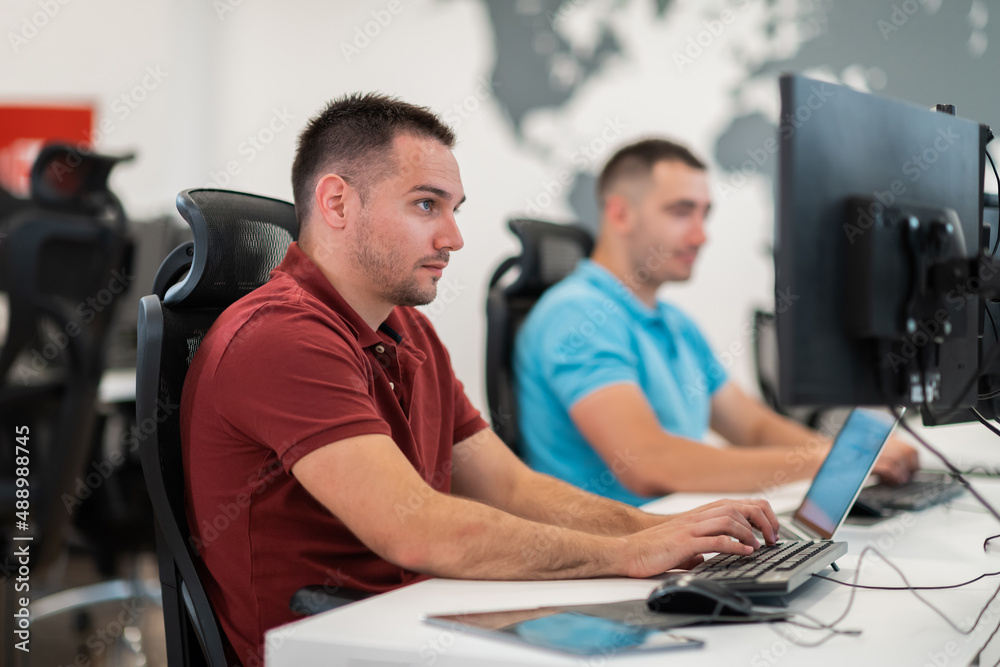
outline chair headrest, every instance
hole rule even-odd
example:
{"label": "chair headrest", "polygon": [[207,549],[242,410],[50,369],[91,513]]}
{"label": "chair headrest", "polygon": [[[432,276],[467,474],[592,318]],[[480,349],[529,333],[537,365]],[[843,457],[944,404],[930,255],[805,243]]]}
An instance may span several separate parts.
{"label": "chair headrest", "polygon": [[193,230],[194,248],[190,270],[184,280],[167,290],[164,303],[197,307],[226,306],[267,282],[270,272],[280,263],[290,243],[298,238],[298,224],[293,205],[289,202],[253,194],[217,189],[188,189],[177,195],[177,209]]}
{"label": "chair headrest", "polygon": [[112,156],[100,154],[62,143],[51,143],[42,148],[31,169],[30,178],[31,200],[44,207],[87,213],[97,213],[105,206],[116,201],[109,190],[107,182],[111,170],[116,164],[134,159],[134,154]]}
{"label": "chair headrest", "polygon": [[518,260],[521,272],[517,279],[504,291],[508,294],[539,295],[548,288],[571,273],[581,259],[589,257],[593,249],[594,241],[589,231],[576,224],[559,224],[537,220],[520,218],[510,220],[507,225],[522,243],[522,253]]}

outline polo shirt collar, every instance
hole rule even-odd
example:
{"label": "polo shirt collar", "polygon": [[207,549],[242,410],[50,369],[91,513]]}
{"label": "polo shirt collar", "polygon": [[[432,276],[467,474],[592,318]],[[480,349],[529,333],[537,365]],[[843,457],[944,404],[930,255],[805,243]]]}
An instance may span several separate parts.
{"label": "polo shirt collar", "polygon": [[272,272],[272,277],[277,272],[287,273],[300,287],[330,307],[341,316],[357,337],[359,344],[364,349],[380,343],[387,343],[404,346],[422,360],[425,354],[409,345],[398,332],[403,327],[395,308],[377,330],[387,338],[380,337],[342,296],[333,286],[315,263],[301,249],[296,242],[291,242],[283,260]]}
{"label": "polo shirt collar", "polygon": [[640,300],[631,289],[604,267],[589,259],[582,259],[578,264],[576,270],[586,282],[596,287],[602,292],[632,313],[634,317],[642,321],[653,322],[663,322],[666,314],[662,303],[657,301],[657,308],[651,308]]}

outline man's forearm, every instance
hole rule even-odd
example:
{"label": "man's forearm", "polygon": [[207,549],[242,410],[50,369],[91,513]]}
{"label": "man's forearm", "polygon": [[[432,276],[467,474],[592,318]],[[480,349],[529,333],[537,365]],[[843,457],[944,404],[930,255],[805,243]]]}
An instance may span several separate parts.
{"label": "man's forearm", "polygon": [[535,521],[601,535],[619,536],[630,534],[668,520],[665,516],[647,513],[626,504],[599,496],[547,475],[538,473],[523,476],[513,494],[510,506],[503,508],[518,516]]}
{"label": "man's forearm", "polygon": [[825,452],[829,450],[830,440],[792,420],[770,411],[761,421],[761,425],[756,431],[751,446],[779,446],[789,449],[808,450],[812,452],[821,451]]}
{"label": "man's forearm", "polygon": [[[401,526],[395,533],[394,548],[384,556],[406,568],[440,577],[498,579],[560,579],[623,575],[624,546],[617,538],[574,529],[555,522],[547,523],[512,514],[476,501],[436,493],[426,499],[424,506],[400,518]],[[539,506],[545,504],[544,498],[537,498]]]}
{"label": "man's forearm", "polygon": [[491,430],[485,429],[456,446],[453,458],[452,492],[480,501],[520,517],[544,524],[583,531],[599,535],[626,535],[663,522],[666,518],[645,513],[627,505],[594,495],[550,476],[533,471],[513,455]]}
{"label": "man's forearm", "polygon": [[634,471],[627,481],[633,491],[642,495],[661,495],[672,492],[755,492],[771,486],[809,477],[815,474],[822,459],[823,450],[804,446],[800,449],[779,446],[747,447],[717,447],[666,436],[659,441],[661,446],[649,447],[642,466]]}
{"label": "man's forearm", "polygon": [[[479,502],[435,492],[426,498],[426,503],[394,529],[386,551],[380,553],[389,560],[409,569],[441,577],[511,580],[578,578],[608,576],[649,577],[691,562],[692,557],[709,552],[749,554],[757,544],[750,530],[750,523],[766,531],[772,540],[778,523],[766,502],[757,500],[721,501],[669,518],[652,517],[654,526],[623,536],[600,535],[551,524],[544,524],[513,515]],[[626,514],[640,523],[645,520],[637,510],[626,509]]]}

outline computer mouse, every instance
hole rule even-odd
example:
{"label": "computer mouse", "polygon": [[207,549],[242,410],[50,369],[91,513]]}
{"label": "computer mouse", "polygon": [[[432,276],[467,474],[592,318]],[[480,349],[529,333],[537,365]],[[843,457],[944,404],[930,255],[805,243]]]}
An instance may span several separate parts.
{"label": "computer mouse", "polygon": [[753,614],[753,603],[749,598],[718,583],[691,575],[680,575],[667,580],[653,591],[646,601],[650,610],[665,613],[728,616],[747,616]]}

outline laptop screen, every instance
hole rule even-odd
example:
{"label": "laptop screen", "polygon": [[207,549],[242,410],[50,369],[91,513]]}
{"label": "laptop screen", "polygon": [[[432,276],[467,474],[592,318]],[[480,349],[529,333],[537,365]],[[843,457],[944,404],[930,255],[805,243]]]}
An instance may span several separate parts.
{"label": "laptop screen", "polygon": [[830,539],[845,517],[873,466],[895,424],[895,418],[882,412],[860,408],[852,411],[837,436],[829,453],[816,475],[804,500],[794,515],[795,519],[809,527],[825,539]]}

